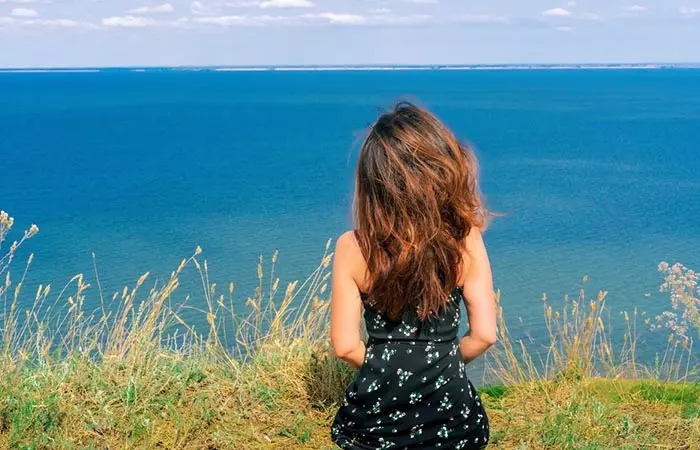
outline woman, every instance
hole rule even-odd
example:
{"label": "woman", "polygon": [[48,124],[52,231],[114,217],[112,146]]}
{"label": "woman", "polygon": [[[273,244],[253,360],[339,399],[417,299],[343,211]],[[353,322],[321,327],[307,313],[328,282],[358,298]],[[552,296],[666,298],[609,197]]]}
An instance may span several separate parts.
{"label": "woman", "polygon": [[[427,111],[402,102],[373,125],[360,151],[356,177],[355,230],[344,234],[337,241],[333,270],[331,312],[331,338],[335,354],[359,370],[356,379],[348,388],[331,430],[332,439],[343,449],[480,449],[486,447],[489,437],[488,419],[480,400],[466,373],[466,364],[484,353],[496,340],[496,309],[490,265],[481,234],[488,216],[478,189],[476,160],[470,149],[460,144],[449,130]],[[461,302],[465,302],[470,329],[461,339],[457,338],[460,321]],[[360,326],[363,310],[369,340],[362,342]]]}

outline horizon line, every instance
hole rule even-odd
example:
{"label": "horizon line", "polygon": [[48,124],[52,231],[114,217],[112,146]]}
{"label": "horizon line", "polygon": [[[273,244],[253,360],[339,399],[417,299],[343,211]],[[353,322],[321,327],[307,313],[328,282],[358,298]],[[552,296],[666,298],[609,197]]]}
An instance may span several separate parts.
{"label": "horizon line", "polygon": [[128,66],[124,65],[106,66],[36,66],[14,67],[0,67],[0,72],[59,72],[63,71],[78,72],[94,72],[114,70],[146,71],[161,70],[201,70],[224,71],[244,71],[327,70],[409,70],[413,69],[426,70],[511,69],[578,69],[634,68],[645,69],[684,68],[700,68],[700,62],[609,62],[605,63],[588,62],[584,63],[483,63],[461,64],[288,64],[212,65],[142,65]]}

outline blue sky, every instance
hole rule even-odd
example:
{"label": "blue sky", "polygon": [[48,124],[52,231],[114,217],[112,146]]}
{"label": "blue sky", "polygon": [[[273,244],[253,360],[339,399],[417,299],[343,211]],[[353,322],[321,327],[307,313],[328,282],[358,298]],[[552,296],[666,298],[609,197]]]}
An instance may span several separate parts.
{"label": "blue sky", "polygon": [[626,62],[700,62],[700,0],[194,0],[0,0],[0,67],[177,65],[338,64],[407,64]]}

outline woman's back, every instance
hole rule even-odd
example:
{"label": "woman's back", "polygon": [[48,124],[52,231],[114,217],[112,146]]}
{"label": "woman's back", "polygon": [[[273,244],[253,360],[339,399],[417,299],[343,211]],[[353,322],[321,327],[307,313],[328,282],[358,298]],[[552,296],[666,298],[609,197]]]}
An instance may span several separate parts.
{"label": "woman's back", "polygon": [[[331,318],[331,339],[337,355],[359,369],[356,378],[346,391],[331,430],[334,441],[343,449],[478,449],[487,446],[489,436],[488,419],[477,393],[467,376],[466,364],[484,352],[495,340],[495,305],[489,263],[480,233],[485,211],[478,196],[473,158],[432,115],[411,105],[402,105],[379,119],[363,147],[358,164],[355,231],[346,233],[337,241],[334,261]],[[463,338],[458,337],[462,303],[466,304],[470,330]],[[364,343],[360,334],[360,321],[364,317],[368,338]]]}
{"label": "woman's back", "polygon": [[463,297],[461,288],[455,288],[450,297],[450,303],[438,316],[423,322],[415,311],[405,311],[400,321],[392,321],[370,305],[365,304],[364,315],[368,338],[364,362],[354,383],[348,388],[331,430],[333,438],[344,449],[418,449],[435,448],[456,449],[479,448],[487,444],[489,435],[487,418],[475,389],[467,379],[466,366],[459,352],[458,334]]}
{"label": "woman's back", "polygon": [[438,317],[423,322],[419,317],[416,311],[405,310],[400,321],[391,321],[366,301],[367,296],[362,294],[364,305],[364,319],[370,341],[391,341],[399,343],[412,342],[442,343],[447,342],[453,342],[457,337],[460,322],[461,302],[463,298],[462,289],[457,286],[450,295],[450,302],[445,310],[440,313]]}

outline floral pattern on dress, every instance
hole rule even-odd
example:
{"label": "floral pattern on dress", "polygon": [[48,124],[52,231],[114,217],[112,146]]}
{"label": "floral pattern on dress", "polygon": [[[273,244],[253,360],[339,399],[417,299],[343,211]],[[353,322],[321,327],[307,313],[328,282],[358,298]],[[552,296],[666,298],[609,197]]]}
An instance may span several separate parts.
{"label": "floral pattern on dress", "polygon": [[366,304],[364,314],[369,336],[364,364],[353,383],[348,388],[331,429],[331,437],[340,448],[354,450],[378,449],[393,450],[442,449],[472,450],[485,448],[489,440],[488,418],[474,387],[467,377],[466,365],[460,356],[458,334],[463,295],[459,287],[452,294],[449,306],[439,317],[428,322],[421,322],[416,315],[405,314],[401,321],[393,322],[384,317],[370,305]]}

